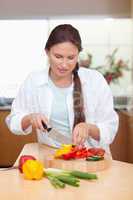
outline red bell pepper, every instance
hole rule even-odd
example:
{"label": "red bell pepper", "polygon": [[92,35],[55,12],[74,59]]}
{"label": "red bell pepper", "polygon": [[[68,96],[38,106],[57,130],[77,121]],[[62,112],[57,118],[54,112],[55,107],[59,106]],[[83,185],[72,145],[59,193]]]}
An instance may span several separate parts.
{"label": "red bell pepper", "polygon": [[101,148],[88,148],[84,147],[80,148],[77,146],[73,146],[71,152],[67,153],[68,154],[63,154],[61,157],[62,159],[67,160],[74,159],[78,159],[87,158],[95,156],[99,156],[103,157],[105,152],[105,150]]}
{"label": "red bell pepper", "polygon": [[72,152],[65,154],[62,155],[62,158],[65,160],[75,159],[75,153],[77,152],[73,151]]}
{"label": "red bell pepper", "polygon": [[101,148],[90,148],[87,150],[95,156],[104,156],[105,152],[105,150]]}
{"label": "red bell pepper", "polygon": [[20,172],[23,173],[22,167],[24,163],[28,160],[35,160],[37,159],[33,156],[31,155],[22,155],[19,159],[19,166],[18,167]]}

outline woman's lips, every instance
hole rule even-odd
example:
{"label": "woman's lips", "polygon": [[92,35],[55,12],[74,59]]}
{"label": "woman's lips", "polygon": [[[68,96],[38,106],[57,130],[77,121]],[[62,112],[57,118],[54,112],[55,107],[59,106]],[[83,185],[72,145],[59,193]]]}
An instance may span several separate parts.
{"label": "woman's lips", "polygon": [[61,73],[65,73],[69,70],[63,69],[57,68],[59,69],[57,70]]}

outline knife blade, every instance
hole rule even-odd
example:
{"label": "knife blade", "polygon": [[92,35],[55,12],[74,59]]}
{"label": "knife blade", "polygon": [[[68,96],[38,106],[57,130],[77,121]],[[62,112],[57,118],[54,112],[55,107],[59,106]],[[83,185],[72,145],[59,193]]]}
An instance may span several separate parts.
{"label": "knife blade", "polygon": [[42,121],[43,128],[47,130],[47,136],[60,143],[65,144],[71,144],[72,142],[71,138],[68,137],[64,135],[54,128],[50,127],[49,129],[48,126]]}

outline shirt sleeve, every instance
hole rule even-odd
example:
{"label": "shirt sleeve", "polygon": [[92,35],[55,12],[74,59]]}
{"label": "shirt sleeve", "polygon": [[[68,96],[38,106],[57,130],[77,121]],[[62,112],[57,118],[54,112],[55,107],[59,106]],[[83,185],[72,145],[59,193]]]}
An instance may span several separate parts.
{"label": "shirt sleeve", "polygon": [[22,86],[20,88],[16,98],[14,100],[12,104],[11,111],[11,112],[6,118],[6,123],[8,127],[11,131],[12,132],[17,135],[26,135],[32,132],[32,128],[30,125],[24,132],[21,125],[21,124],[23,117],[31,113],[31,106],[34,106],[34,101],[32,93],[33,93],[31,89],[31,84],[30,75],[24,82]]}
{"label": "shirt sleeve", "polygon": [[100,78],[97,87],[98,88],[96,93],[97,103],[95,111],[95,125],[99,128],[100,132],[100,141],[98,142],[91,138],[91,140],[93,143],[97,143],[97,146],[105,147],[105,148],[110,145],[113,141],[116,135],[118,129],[119,119],[118,121],[118,116],[114,109],[113,100],[113,98],[110,87],[109,86],[103,76],[100,73]]}

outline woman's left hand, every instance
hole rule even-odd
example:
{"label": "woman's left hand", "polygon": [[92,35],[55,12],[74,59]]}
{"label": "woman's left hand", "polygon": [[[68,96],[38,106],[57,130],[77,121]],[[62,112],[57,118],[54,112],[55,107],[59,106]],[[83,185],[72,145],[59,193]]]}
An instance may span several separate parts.
{"label": "woman's left hand", "polygon": [[79,145],[79,146],[84,144],[85,141],[89,138],[90,128],[89,124],[85,123],[86,122],[82,122],[78,124],[77,124],[74,129],[73,132],[73,144],[78,145]]}

